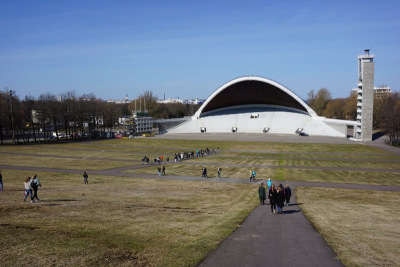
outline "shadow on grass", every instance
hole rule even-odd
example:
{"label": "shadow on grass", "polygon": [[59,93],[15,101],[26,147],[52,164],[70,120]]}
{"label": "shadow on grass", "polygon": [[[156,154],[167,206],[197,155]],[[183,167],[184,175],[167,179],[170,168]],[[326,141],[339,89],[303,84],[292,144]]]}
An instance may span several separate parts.
{"label": "shadow on grass", "polygon": [[[70,202],[81,201],[83,200],[73,199],[48,199],[50,200],[40,201],[43,202]],[[57,205],[59,205],[58,203]]]}

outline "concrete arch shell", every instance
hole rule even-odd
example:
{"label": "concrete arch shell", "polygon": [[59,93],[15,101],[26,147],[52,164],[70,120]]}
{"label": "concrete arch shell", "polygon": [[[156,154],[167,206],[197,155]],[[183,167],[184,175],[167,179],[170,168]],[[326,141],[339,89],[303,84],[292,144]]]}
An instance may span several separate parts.
{"label": "concrete arch shell", "polygon": [[206,114],[214,111],[235,106],[258,105],[281,106],[297,110],[312,117],[318,117],[314,110],[313,110],[300,98],[290,90],[277,82],[262,77],[254,76],[245,76],[233,80],[225,84],[216,90],[203,104],[194,116],[194,120],[200,118]]}

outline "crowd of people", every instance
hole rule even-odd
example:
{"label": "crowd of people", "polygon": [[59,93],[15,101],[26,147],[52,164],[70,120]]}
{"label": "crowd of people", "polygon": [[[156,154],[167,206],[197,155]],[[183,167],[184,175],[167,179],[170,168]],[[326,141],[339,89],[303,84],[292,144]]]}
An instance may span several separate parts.
{"label": "crowd of people", "polygon": [[[265,200],[268,199],[268,201],[271,207],[271,213],[274,214],[282,214],[284,206],[289,206],[290,204],[291,193],[291,189],[287,183],[284,188],[282,184],[281,184],[276,187],[275,184],[271,184],[271,182],[269,178],[268,180],[268,184],[266,189],[263,182],[260,186],[259,185],[258,192],[260,201],[260,205],[265,205]],[[267,196],[267,192],[268,190],[268,194]]]}

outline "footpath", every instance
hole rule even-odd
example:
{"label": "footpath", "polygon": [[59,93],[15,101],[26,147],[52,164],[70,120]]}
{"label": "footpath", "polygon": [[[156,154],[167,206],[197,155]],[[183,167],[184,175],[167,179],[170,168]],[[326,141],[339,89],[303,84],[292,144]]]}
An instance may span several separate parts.
{"label": "footpath", "polygon": [[250,266],[254,267],[261,266],[291,266],[308,267],[319,266],[324,267],[343,266],[336,258],[335,254],[325,241],[313,227],[301,211],[295,197],[291,198],[292,205],[284,207],[284,214],[279,215],[270,213],[270,205],[259,206],[252,212],[238,229],[221,243],[219,247],[206,258],[199,266],[220,266]]}

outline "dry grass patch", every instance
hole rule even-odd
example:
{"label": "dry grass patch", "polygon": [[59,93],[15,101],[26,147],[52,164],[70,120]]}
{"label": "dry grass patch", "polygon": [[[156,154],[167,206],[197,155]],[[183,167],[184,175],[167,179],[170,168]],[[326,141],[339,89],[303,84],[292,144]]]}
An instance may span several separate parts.
{"label": "dry grass patch", "polygon": [[272,169],[273,173],[271,175],[275,180],[320,182],[343,183],[361,184],[382,185],[400,186],[400,177],[399,173],[387,172],[358,171],[330,170],[306,169],[300,169],[278,168],[276,169]]}
{"label": "dry grass patch", "polygon": [[90,170],[103,170],[107,169],[128,166],[133,164],[129,162],[119,161],[95,160],[67,158],[48,157],[34,156],[27,156],[11,154],[6,155],[2,155],[0,159],[0,164],[15,166],[26,166],[46,168],[74,169],[83,170],[83,169]]}
{"label": "dry grass patch", "polygon": [[[3,170],[5,192],[1,192],[0,252],[2,256],[1,264],[6,266],[37,265],[79,266],[86,265],[114,265],[131,266],[135,265],[160,266],[195,266],[242,222],[258,203],[255,185],[224,184],[200,182],[188,182],[99,176],[89,175],[89,185],[84,185],[81,175],[49,173],[39,172],[38,175],[43,185],[39,192],[39,197],[42,201],[38,203],[23,202],[23,179],[32,172]],[[40,251],[40,253],[29,253],[29,251]]]}
{"label": "dry grass patch", "polygon": [[398,258],[400,249],[400,192],[369,191],[365,190],[335,189],[318,188],[300,187],[296,189],[297,201],[304,204],[301,207],[307,217],[335,251],[342,262],[347,266],[400,266]]}

